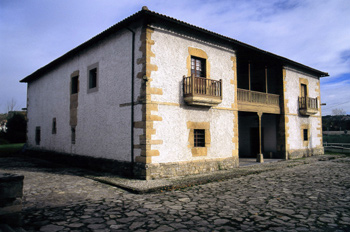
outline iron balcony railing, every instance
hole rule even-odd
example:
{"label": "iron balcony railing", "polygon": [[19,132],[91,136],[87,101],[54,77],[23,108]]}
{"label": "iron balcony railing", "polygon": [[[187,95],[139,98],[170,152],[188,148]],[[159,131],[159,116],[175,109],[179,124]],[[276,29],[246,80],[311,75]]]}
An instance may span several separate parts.
{"label": "iron balcony railing", "polygon": [[318,100],[317,98],[303,97],[299,97],[299,109],[305,109],[305,110],[309,109],[314,110],[318,110]]}
{"label": "iron balcony railing", "polygon": [[183,77],[183,89],[184,97],[191,96],[199,95],[205,97],[213,97],[222,99],[222,80],[220,79],[219,81],[201,77],[196,77],[193,75],[189,77]]}
{"label": "iron balcony railing", "polygon": [[263,104],[274,105],[279,106],[279,95],[275,94],[266,93],[254,91],[243,89],[236,89],[238,90],[237,92],[238,102],[243,102],[252,103]]}

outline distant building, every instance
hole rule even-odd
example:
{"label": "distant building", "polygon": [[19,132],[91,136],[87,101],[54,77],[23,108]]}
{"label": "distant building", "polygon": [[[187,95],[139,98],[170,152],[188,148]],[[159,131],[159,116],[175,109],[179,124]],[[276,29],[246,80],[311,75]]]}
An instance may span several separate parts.
{"label": "distant building", "polygon": [[21,80],[28,83],[28,148],[33,150],[54,151],[56,156],[69,154],[81,159],[96,158],[92,165],[103,165],[98,160],[115,167],[129,167],[137,177],[148,179],[187,175],[237,167],[241,157],[253,157],[260,161],[269,157],[288,159],[319,154],[323,154],[320,100],[320,78],[329,74],[235,40],[143,8],[142,10],[118,23]]}

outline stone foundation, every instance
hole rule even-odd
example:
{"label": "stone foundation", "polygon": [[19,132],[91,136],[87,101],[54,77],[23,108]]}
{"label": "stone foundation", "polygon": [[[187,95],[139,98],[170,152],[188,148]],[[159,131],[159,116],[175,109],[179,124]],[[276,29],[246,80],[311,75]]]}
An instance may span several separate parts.
{"label": "stone foundation", "polygon": [[292,150],[288,152],[288,159],[295,159],[299,158],[308,157],[315,155],[323,155],[324,153],[324,148],[322,147],[320,148],[303,149],[297,150]]}
{"label": "stone foundation", "polygon": [[17,227],[22,225],[22,217],[21,213],[22,209],[23,184],[24,176],[12,174],[4,173],[0,173],[0,224],[6,224]]}
{"label": "stone foundation", "polygon": [[131,162],[121,161],[109,159],[101,158],[97,158],[72,154],[60,153],[50,151],[36,150],[26,150],[25,155],[36,158],[47,160],[51,162],[76,167],[88,169],[90,170],[106,172],[116,174],[123,176],[131,177],[132,173]]}
{"label": "stone foundation", "polygon": [[128,177],[132,177],[140,179],[144,179],[148,180],[153,179],[157,179],[200,174],[223,170],[231,169],[239,166],[239,159],[234,157],[224,159],[222,158],[216,159],[181,162],[177,162],[154,164],[135,163],[133,168],[131,162],[129,162],[84,156],[38,150],[27,150],[24,154],[28,156],[47,160],[51,162],[77,167],[98,171],[102,171]]}
{"label": "stone foundation", "polygon": [[148,180],[155,179],[175,177],[191,175],[207,173],[216,171],[221,170],[225,170],[234,168],[239,166],[239,162],[238,158],[230,157],[232,158],[221,159],[201,160],[195,161],[181,162],[177,162],[154,164],[143,164],[139,163],[135,164],[134,171],[135,175],[139,178]]}

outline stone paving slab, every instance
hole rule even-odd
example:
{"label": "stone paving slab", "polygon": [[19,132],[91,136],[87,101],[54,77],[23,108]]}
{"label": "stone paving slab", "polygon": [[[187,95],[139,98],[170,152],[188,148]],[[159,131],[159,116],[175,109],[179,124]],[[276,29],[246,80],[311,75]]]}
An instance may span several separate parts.
{"label": "stone paving slab", "polygon": [[[165,191],[168,187],[160,191],[146,194],[134,194],[117,187],[101,183],[91,179],[105,176],[87,172],[83,170],[67,168],[32,159],[15,157],[9,158],[0,158],[0,171],[25,175],[24,184],[23,214],[24,222],[23,229],[29,232],[36,231],[174,231],[350,231],[350,156],[320,156],[297,160],[244,167],[233,171],[220,172],[216,175],[202,176],[203,180],[211,180],[204,184],[198,184],[199,177],[190,177],[182,178],[186,184],[191,183],[190,187],[183,188],[181,179],[168,179],[169,183],[175,186],[173,191]],[[118,181],[132,188],[147,189],[141,185],[146,182],[122,179]],[[157,181],[148,181],[148,189],[158,188]]]}
{"label": "stone paving slab", "polygon": [[284,161],[276,159],[262,163],[253,162],[255,159],[246,159],[241,163],[245,164],[241,167],[229,170],[218,171],[211,173],[181,177],[152,180],[144,180],[130,179],[117,176],[100,176],[88,175],[85,177],[127,190],[133,193],[144,194],[184,188],[191,186],[230,179],[253,174],[257,174],[263,172],[287,168],[305,164],[312,163],[322,160],[327,160],[339,158],[339,156],[326,155],[328,156],[316,156],[303,159]]}

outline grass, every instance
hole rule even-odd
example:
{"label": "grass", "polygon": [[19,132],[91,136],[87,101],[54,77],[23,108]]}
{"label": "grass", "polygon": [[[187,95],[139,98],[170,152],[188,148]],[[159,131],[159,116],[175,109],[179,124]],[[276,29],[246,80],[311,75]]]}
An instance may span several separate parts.
{"label": "grass", "polygon": [[9,155],[14,154],[20,152],[22,148],[24,145],[24,143],[18,143],[14,144],[10,144],[0,145],[0,155]]}
{"label": "grass", "polygon": [[323,135],[323,142],[326,143],[324,142],[331,143],[350,143],[350,134],[347,134],[343,135]]}

